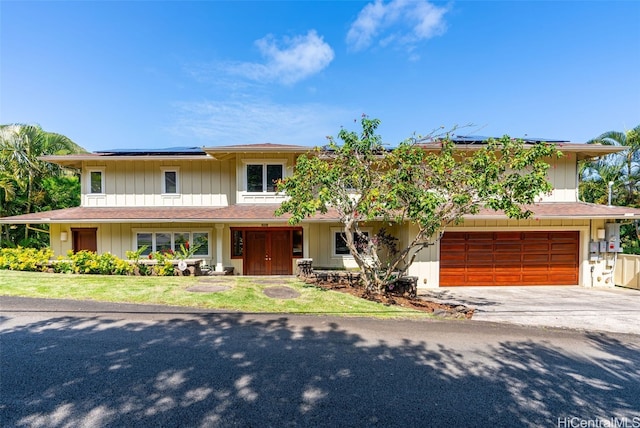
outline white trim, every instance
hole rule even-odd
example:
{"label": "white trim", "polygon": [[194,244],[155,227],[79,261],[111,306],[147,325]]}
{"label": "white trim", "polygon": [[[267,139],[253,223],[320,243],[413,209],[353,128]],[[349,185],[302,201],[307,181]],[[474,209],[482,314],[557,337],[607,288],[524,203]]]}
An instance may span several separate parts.
{"label": "white trim", "polygon": [[[163,196],[176,196],[180,195],[180,168],[176,166],[177,167],[161,167],[161,192]],[[173,192],[167,192],[166,187],[166,172],[175,172],[176,182],[176,189],[175,193]]]}
{"label": "white trim", "polygon": [[[105,181],[106,167],[88,167],[85,169],[86,173],[86,178],[85,182],[86,190],[85,194],[88,196],[93,196],[93,197],[97,196],[102,197],[100,196],[105,196],[106,192],[105,185]],[[92,193],[92,181],[91,176],[93,172],[99,172],[101,175],[101,192]]]}
{"label": "white trim", "polygon": [[223,236],[225,224],[215,224],[214,226],[216,230],[216,259],[215,272],[221,272],[224,270],[223,263]]}

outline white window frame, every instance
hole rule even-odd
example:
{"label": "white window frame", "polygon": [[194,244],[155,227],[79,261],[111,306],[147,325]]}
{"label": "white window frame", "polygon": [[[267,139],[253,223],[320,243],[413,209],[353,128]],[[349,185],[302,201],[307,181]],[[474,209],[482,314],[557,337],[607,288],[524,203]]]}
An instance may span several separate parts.
{"label": "white window frame", "polygon": [[[286,159],[243,159],[243,188],[245,193],[250,194],[261,194],[274,195],[278,192],[266,192],[267,184],[267,165],[278,165],[282,167],[282,179],[286,178],[287,174],[287,163]],[[263,192],[250,192],[248,189],[248,165],[263,165],[263,184],[262,182]]]}
{"label": "white window frame", "polygon": [[[90,196],[103,196],[106,194],[105,185],[105,173],[106,167],[88,167],[86,170],[86,174],[87,178],[85,182],[87,187],[86,195]],[[99,172],[101,176],[101,192],[93,193],[92,190],[92,182],[91,175],[95,172]]]}
{"label": "white window frame", "polygon": [[[345,259],[353,259],[353,255],[349,254],[336,254],[336,233],[344,233],[344,228],[340,227],[331,227],[331,250],[332,258]],[[368,233],[369,238],[373,237],[372,233],[373,227],[364,227],[359,230],[364,233]]]}
{"label": "white window frame", "polygon": [[208,233],[207,254],[194,255],[193,258],[212,258],[212,253],[211,249],[212,241],[212,229],[177,229],[173,230],[164,228],[160,229],[143,229],[132,229],[133,238],[132,247],[133,251],[136,251],[138,247],[138,242],[137,235],[140,233],[150,233],[152,236],[152,245],[150,251],[155,253],[157,250],[156,235],[160,233],[166,233],[171,235],[170,248],[175,248],[175,234],[180,233],[189,233],[189,239],[190,245],[193,241],[193,233]]}
{"label": "white window frame", "polygon": [[[161,192],[163,196],[173,196],[180,195],[180,167],[161,167]],[[168,193],[166,187],[166,172],[175,172],[176,180],[176,193]]]}

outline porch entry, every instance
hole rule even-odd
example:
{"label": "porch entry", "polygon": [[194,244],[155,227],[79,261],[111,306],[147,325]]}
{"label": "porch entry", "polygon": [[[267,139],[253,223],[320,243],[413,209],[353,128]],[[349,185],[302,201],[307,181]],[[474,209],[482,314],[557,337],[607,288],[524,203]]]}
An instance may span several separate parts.
{"label": "porch entry", "polygon": [[78,252],[83,250],[95,252],[97,253],[97,228],[71,228],[72,235],[73,253]]}
{"label": "porch entry", "polygon": [[301,236],[301,228],[246,228],[238,229],[234,228],[237,235],[241,234],[242,243],[243,275],[291,275],[293,271],[293,258],[298,256],[299,246],[297,242]]}

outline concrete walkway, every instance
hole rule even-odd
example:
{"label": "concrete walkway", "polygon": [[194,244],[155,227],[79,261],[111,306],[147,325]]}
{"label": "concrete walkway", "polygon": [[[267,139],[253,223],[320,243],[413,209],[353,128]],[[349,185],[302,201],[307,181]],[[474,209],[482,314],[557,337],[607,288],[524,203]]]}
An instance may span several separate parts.
{"label": "concrete walkway", "polygon": [[586,288],[574,286],[536,286],[532,287],[453,287],[422,291],[420,295],[439,301],[462,304],[476,309],[472,320],[479,321],[504,322],[522,325],[567,328],[594,331],[640,334],[640,291],[626,288]]}

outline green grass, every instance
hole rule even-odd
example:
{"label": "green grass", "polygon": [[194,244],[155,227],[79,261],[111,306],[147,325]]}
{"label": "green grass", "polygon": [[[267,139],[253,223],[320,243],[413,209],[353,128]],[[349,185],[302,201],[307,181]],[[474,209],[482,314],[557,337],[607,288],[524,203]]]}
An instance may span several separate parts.
{"label": "green grass", "polygon": [[[189,287],[198,284],[201,277],[145,277],[57,274],[0,270],[0,295],[11,296],[99,301],[129,303],[170,305],[258,313],[329,314],[343,316],[360,316],[386,318],[428,317],[426,313],[400,307],[388,306],[358,298],[344,293],[326,290],[302,282],[293,278],[283,278],[280,283],[275,283],[273,278],[266,277],[263,281],[255,278],[239,277],[223,277],[226,285],[230,286],[229,290],[216,293],[198,293],[187,291]],[[264,288],[277,285],[287,285],[300,293],[300,297],[292,299],[272,299],[263,293]]]}

